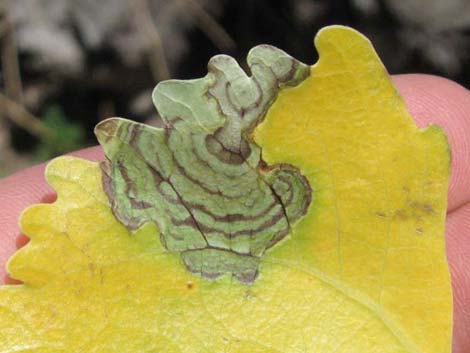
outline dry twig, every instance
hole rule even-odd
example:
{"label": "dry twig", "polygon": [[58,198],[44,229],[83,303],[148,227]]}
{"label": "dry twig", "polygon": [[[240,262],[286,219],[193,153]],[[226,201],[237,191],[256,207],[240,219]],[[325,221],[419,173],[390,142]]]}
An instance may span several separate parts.
{"label": "dry twig", "polygon": [[236,46],[235,42],[228,33],[201,5],[197,0],[177,0],[182,5],[187,5],[190,9],[199,27],[206,35],[219,49],[223,51],[228,50],[233,50]]}
{"label": "dry twig", "polygon": [[2,23],[3,35],[1,43],[1,58],[6,94],[11,98],[17,101],[22,101],[22,84],[18,59],[18,54],[16,44],[14,38],[13,26],[12,26],[8,17],[7,8],[8,4],[4,3],[5,8],[2,9]]}
{"label": "dry twig", "polygon": [[151,43],[149,54],[149,64],[154,78],[158,81],[169,79],[171,75],[170,74],[165,55],[162,40],[159,31],[152,18],[149,5],[148,0],[138,0],[132,2],[131,7],[135,8],[135,12],[137,19],[138,29],[144,36],[148,38],[148,42]]}
{"label": "dry twig", "polygon": [[4,109],[4,116],[11,120],[15,124],[27,131],[32,135],[42,139],[54,137],[54,132],[46,127],[40,119],[36,117],[28,111],[22,106],[6,96],[6,95],[0,92],[0,104]]}

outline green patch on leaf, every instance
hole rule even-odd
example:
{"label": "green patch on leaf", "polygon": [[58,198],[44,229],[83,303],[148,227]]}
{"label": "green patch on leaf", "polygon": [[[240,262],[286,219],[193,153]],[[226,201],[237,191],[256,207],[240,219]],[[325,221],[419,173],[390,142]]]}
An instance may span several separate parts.
{"label": "green patch on leaf", "polygon": [[167,81],[159,84],[154,93],[154,101],[163,121],[163,127],[156,128],[122,119],[109,119],[99,124],[95,131],[108,159],[102,165],[104,187],[117,218],[130,229],[137,229],[151,220],[158,224],[162,242],[168,250],[181,252],[181,257],[189,270],[208,278],[215,278],[226,273],[234,275],[241,282],[252,283],[257,276],[259,262],[265,251],[280,241],[288,234],[290,227],[306,213],[311,200],[311,189],[307,181],[295,167],[288,165],[267,166],[261,159],[261,149],[250,139],[250,134],[262,120],[281,87],[297,85],[309,75],[308,67],[274,47],[265,45],[256,47],[249,53],[247,61],[252,73],[251,77],[247,76],[233,58],[221,55],[210,59],[208,76],[200,79],[188,81]]}

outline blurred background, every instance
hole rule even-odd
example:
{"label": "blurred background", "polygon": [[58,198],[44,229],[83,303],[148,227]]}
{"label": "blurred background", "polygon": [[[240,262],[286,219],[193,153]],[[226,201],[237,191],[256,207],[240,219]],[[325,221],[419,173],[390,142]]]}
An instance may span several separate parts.
{"label": "blurred background", "polygon": [[313,45],[313,38],[318,29],[328,24],[342,24],[354,27],[371,39],[390,73],[422,72],[445,76],[467,87],[470,83],[470,0],[265,0],[0,0],[0,177],[30,165],[76,149],[96,144],[92,131],[97,122],[110,116],[119,116],[150,123],[155,119],[156,113],[151,101],[151,91],[158,81],[170,78],[187,79],[205,75],[208,59],[219,52],[234,56],[244,67],[246,54],[251,47],[263,43],[273,44],[306,63],[314,63],[317,58]]}

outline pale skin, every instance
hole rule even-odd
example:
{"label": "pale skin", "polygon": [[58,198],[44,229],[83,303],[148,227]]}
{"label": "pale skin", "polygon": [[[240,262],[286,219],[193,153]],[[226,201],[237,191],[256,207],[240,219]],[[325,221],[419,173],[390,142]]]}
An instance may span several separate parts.
{"label": "pale skin", "polygon": [[[392,78],[405,101],[418,126],[423,127],[431,123],[439,125],[446,131],[452,150],[452,170],[448,198],[448,212],[446,237],[447,241],[447,254],[451,272],[454,300],[454,320],[453,353],[465,353],[470,351],[470,92],[457,84],[448,80],[432,76],[422,75],[400,75]],[[52,202],[55,198],[53,190],[44,181],[44,164],[18,172],[0,181],[0,206],[2,210],[0,214],[0,283],[14,283],[6,274],[4,270],[7,259],[20,247],[26,243],[27,238],[21,235],[18,226],[18,217],[25,207],[40,202]],[[96,161],[103,160],[101,148],[94,147],[73,153],[73,155]]]}

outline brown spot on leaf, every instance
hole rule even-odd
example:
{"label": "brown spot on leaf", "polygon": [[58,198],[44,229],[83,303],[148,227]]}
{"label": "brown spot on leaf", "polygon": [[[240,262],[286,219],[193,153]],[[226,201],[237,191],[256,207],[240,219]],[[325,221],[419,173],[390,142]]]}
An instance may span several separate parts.
{"label": "brown spot on leaf", "polygon": [[407,213],[404,209],[400,209],[395,212],[395,217],[400,220],[407,220],[409,217]]}
{"label": "brown spot on leaf", "polygon": [[434,209],[433,208],[430,204],[423,204],[423,208],[424,212],[428,214],[432,214],[434,213]]}
{"label": "brown spot on leaf", "polygon": [[413,201],[410,205],[412,208],[418,211],[422,212],[426,214],[434,214],[434,208],[428,203],[422,203],[417,201]]}

